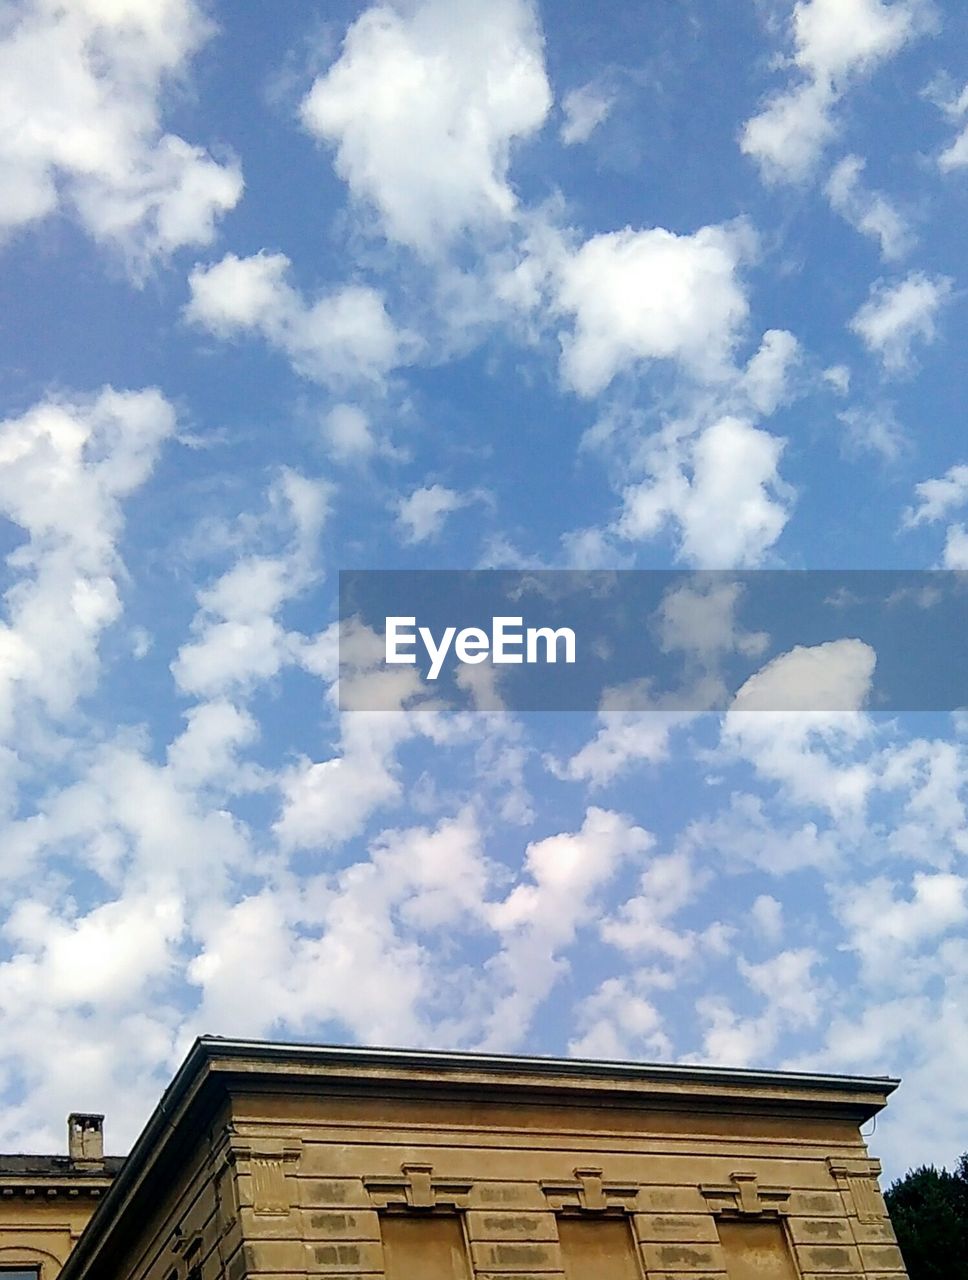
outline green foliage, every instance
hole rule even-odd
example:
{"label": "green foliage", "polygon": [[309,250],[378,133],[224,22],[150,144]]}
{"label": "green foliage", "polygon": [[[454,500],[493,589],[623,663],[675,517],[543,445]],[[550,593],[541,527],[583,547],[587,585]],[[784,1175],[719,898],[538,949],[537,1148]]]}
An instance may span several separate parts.
{"label": "green foliage", "polygon": [[885,1197],[899,1243],[911,1280],[968,1280],[968,1154],[962,1156],[954,1173],[926,1166],[912,1170],[890,1187]]}

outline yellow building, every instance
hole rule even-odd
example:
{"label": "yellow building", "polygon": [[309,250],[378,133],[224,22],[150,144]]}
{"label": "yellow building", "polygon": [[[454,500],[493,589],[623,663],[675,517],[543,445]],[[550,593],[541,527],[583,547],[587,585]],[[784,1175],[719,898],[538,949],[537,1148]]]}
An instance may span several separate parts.
{"label": "yellow building", "polygon": [[[894,1280],[905,1274],[860,1127],[884,1106],[895,1080],[437,1053],[260,1044],[206,1038],[196,1042],[60,1274],[62,1280],[242,1280],[246,1277],[421,1280]],[[7,1253],[4,1268],[27,1260],[23,1253]],[[54,1280],[45,1263],[40,1280]]]}
{"label": "yellow building", "polygon": [[54,1280],[124,1161],[103,1155],[103,1116],[74,1113],[68,1119],[68,1155],[0,1155],[0,1280]]}

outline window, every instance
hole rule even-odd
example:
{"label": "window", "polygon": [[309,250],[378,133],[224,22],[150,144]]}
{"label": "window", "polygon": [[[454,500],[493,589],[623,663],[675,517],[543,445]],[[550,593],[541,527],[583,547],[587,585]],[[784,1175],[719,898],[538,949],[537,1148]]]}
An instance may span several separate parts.
{"label": "window", "polygon": [[40,1264],[25,1264],[12,1267],[0,1266],[0,1280],[39,1280],[40,1274]]}
{"label": "window", "polygon": [[639,1266],[629,1224],[625,1218],[584,1218],[563,1216],[558,1218],[559,1237],[567,1280],[641,1280],[642,1273]]}
{"label": "window", "polygon": [[424,1216],[418,1217],[386,1215],[381,1222],[386,1280],[470,1280],[470,1276],[461,1221],[457,1215]]}
{"label": "window", "polygon": [[791,1256],[784,1228],[778,1221],[745,1222],[721,1219],[717,1224],[726,1259],[729,1280],[745,1280],[752,1275],[759,1280],[798,1280],[798,1272]]}

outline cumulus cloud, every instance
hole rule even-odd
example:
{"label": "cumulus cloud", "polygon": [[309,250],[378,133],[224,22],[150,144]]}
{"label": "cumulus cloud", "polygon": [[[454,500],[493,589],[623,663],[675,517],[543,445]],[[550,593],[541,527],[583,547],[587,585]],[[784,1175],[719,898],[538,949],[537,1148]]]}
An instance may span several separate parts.
{"label": "cumulus cloud", "polygon": [[286,468],[271,487],[269,523],[280,520],[289,528],[289,544],[280,555],[245,554],[213,584],[198,593],[199,610],[192,623],[193,638],[181,646],[170,668],[181,691],[209,698],[245,690],[276,675],[287,663],[301,660],[304,638],[287,632],[277,616],[284,604],[307,587],[315,574],[318,537],[327,517],[332,490],[326,481],[312,480]]}
{"label": "cumulus cloud", "polygon": [[404,792],[395,754],[397,747],[415,734],[414,726],[398,713],[362,712],[344,715],[339,754],[322,761],[303,760],[284,774],[280,781],[283,805],[276,827],[276,835],[284,847],[329,849],[360,833],[373,813],[400,800]]}
{"label": "cumulus cloud", "polygon": [[569,1042],[569,1053],[574,1056],[604,1060],[665,1060],[672,1055],[671,1039],[663,1029],[663,1020],[659,1011],[642,989],[636,974],[629,977],[614,977],[606,979],[594,993],[581,1002],[576,1011],[576,1020],[579,1034]]}
{"label": "cumulus cloud", "polygon": [[578,928],[593,918],[592,903],[626,860],[641,857],[654,846],[654,836],[617,812],[590,806],[579,831],[558,833],[527,845],[522,879],[503,900],[489,905],[486,915],[489,923],[504,939],[504,950],[487,964],[499,994],[489,1018],[485,1044],[516,1044],[527,1028],[534,1010],[566,969],[560,952],[571,943]]}
{"label": "cumulus cloud", "polygon": [[788,331],[780,329],[770,329],[764,333],[760,346],[750,359],[741,378],[741,390],[756,411],[763,414],[772,414],[788,395],[790,378],[801,357],[800,344],[794,335]]}
{"label": "cumulus cloud", "polygon": [[[905,529],[915,528],[922,524],[942,521],[954,512],[968,504],[968,466],[961,464],[950,467],[943,477],[920,482],[915,487],[919,505],[907,509],[904,514],[902,524]],[[960,523],[951,523],[947,529],[942,561],[944,567],[948,569],[968,569],[968,530]]]}
{"label": "cumulus cloud", "polygon": [[184,245],[207,244],[213,239],[218,218],[237,204],[242,190],[241,172],[235,162],[218,163],[203,148],[163,129],[162,110],[166,83],[186,70],[190,58],[211,30],[195,0],[127,0],[109,5],[90,0],[65,5],[49,0],[23,0],[9,13],[0,49],[0,231],[12,231],[60,210],[71,212],[94,238],[120,247],[136,273],[155,255],[165,255]]}
{"label": "cumulus cloud", "polygon": [[930,8],[920,0],[897,0],[889,5],[880,0],[797,0],[793,7],[790,24],[793,43],[792,66],[801,74],[798,82],[768,99],[763,110],[745,123],[740,138],[741,149],[756,161],[764,175],[771,180],[799,181],[809,176],[828,142],[837,134],[836,107],[851,82],[891,57],[924,30],[930,19]]}
{"label": "cumulus cloud", "polygon": [[721,745],[748,760],[762,777],[778,783],[794,803],[818,806],[846,820],[862,813],[875,779],[871,765],[854,760],[852,752],[868,733],[867,718],[861,713],[870,692],[877,655],[868,644],[855,639],[844,639],[813,646],[800,646],[771,660],[740,687],[722,725]]}
{"label": "cumulus cloud", "polygon": [[761,894],[754,901],[750,909],[750,917],[756,931],[767,941],[774,944],[779,942],[783,933],[783,908],[782,903],[772,896],[767,894]]}
{"label": "cumulus cloud", "polygon": [[[904,512],[903,528],[913,529],[922,524],[929,524],[942,520],[968,503],[968,466],[960,465],[951,467],[938,480],[923,480],[913,488],[919,500],[917,507],[910,507]],[[968,531],[962,523],[948,524],[942,556],[942,563],[946,569],[968,569]]]}
{"label": "cumulus cloud", "polygon": [[941,93],[935,92],[930,95],[951,122],[960,126],[957,136],[940,154],[938,158],[939,167],[945,172],[962,168],[968,165],[968,124],[963,123],[968,111],[968,84],[959,93],[945,92],[943,87]]}
{"label": "cumulus cloud", "polygon": [[806,712],[854,711],[860,708],[869,692],[877,656],[868,644],[856,639],[845,639],[812,646],[798,646],[774,659],[747,680],[737,692],[732,705],[732,713],[791,711]]}
{"label": "cumulus cloud", "polygon": [[566,93],[561,104],[564,118],[560,131],[561,140],[566,146],[586,142],[595,130],[609,115],[615,105],[615,96],[596,83],[590,82]]}
{"label": "cumulus cloud", "polygon": [[759,1014],[749,1017],[736,1014],[727,1000],[718,996],[704,997],[697,1002],[697,1011],[706,1025],[704,1040],[705,1055],[708,1061],[739,1066],[747,1066],[768,1061],[783,1031],[815,1026],[820,1020],[826,1006],[825,989],[813,973],[821,958],[813,948],[787,949],[757,965],[740,958],[737,966],[754,996],[762,999],[764,1007]]}
{"label": "cumulus cloud", "polygon": [[659,711],[631,711],[622,709],[625,690],[616,690],[605,693],[599,717],[602,723],[595,736],[566,761],[550,760],[549,767],[555,776],[573,781],[586,781],[594,787],[604,786],[634,768],[649,764],[655,765],[668,758],[671,734],[674,728],[688,720],[689,716]]}
{"label": "cumulus cloud", "polygon": [[[330,758],[315,761],[303,758],[282,773],[278,780],[283,807],[273,830],[284,848],[332,848],[360,833],[373,813],[400,800],[403,790],[396,750],[428,726],[412,709],[426,689],[414,667],[403,666],[387,671],[383,666],[384,647],[376,633],[354,624],[344,624],[341,632],[334,623],[317,644],[302,651],[302,663],[329,683],[329,698],[353,709],[341,713],[339,749]],[[337,682],[336,643],[344,670]]]}
{"label": "cumulus cloud", "polygon": [[337,404],[328,412],[323,421],[323,432],[333,458],[342,462],[367,459],[377,451],[379,442],[374,435],[367,414],[358,406],[350,404]]}
{"label": "cumulus cloud", "polygon": [[951,292],[952,280],[942,276],[932,278],[921,272],[913,272],[894,285],[880,284],[874,286],[868,299],[850,321],[849,328],[859,336],[869,351],[878,356],[887,371],[897,373],[909,367],[915,342],[931,343],[936,337],[936,315]]}
{"label": "cumulus cloud", "polygon": [[515,215],[516,199],[508,177],[512,144],[540,130],[552,102],[544,67],[542,40],[535,11],[529,0],[498,0],[483,7],[471,0],[426,0],[412,5],[381,3],[366,10],[348,30],[339,59],[316,81],[301,106],[304,127],[335,150],[334,166],[356,197],[374,207],[385,235],[430,257],[465,232],[485,231],[505,224]]}
{"label": "cumulus cloud", "polygon": [[[359,1038],[378,1043],[411,1041],[427,1034],[428,1020],[440,984],[433,981],[428,935],[446,933],[479,920],[491,875],[473,810],[466,809],[434,826],[385,830],[370,843],[366,857],[324,879],[307,880],[302,889],[268,889],[229,907],[206,924],[202,947],[188,968],[189,979],[201,988],[203,1015],[238,1034],[264,1035],[282,1018],[290,1027],[307,1028],[335,1019]],[[260,937],[260,956],[242,960],[253,936]],[[237,982],[240,963],[250,977],[244,985]]]}
{"label": "cumulus cloud", "polygon": [[670,437],[653,447],[649,455],[650,479],[626,488],[617,532],[625,539],[638,540],[655,536],[668,522],[679,532],[679,556],[702,568],[731,568],[758,564],[778,538],[788,520],[790,491],[780,478],[778,469],[784,441],[737,417],[723,417],[689,440]]}
{"label": "cumulus cloud", "polygon": [[411,360],[420,346],[414,335],[396,327],[387,313],[382,295],[368,285],[346,284],[308,304],[286,278],[291,264],[285,255],[262,253],[242,259],[231,253],[210,267],[196,266],[190,276],[191,298],[185,309],[185,318],[225,340],[247,333],[256,334],[287,356],[297,374],[336,389],[358,383],[379,384],[392,369]]}
{"label": "cumulus cloud", "polygon": [[968,921],[967,880],[956,875],[915,873],[912,879],[912,895],[910,899],[896,896],[897,885],[884,878],[846,888],[835,894],[835,908],[847,930],[847,945],[858,953],[866,975],[874,982],[897,983],[899,975],[910,965],[913,957],[926,944],[936,949],[939,936]]}
{"label": "cumulus cloud", "polygon": [[43,989],[45,1002],[59,1008],[87,1002],[112,1005],[123,1004],[140,995],[151,981],[164,977],[174,961],[172,950],[184,928],[181,902],[171,897],[144,896],[104,903],[78,919],[58,918],[44,902],[22,901],[12,911],[2,931],[15,949],[14,959],[0,967],[0,1001],[9,1015],[15,995],[32,999]]}
{"label": "cumulus cloud", "polygon": [[920,504],[905,511],[904,521],[905,527],[912,528],[926,522],[938,521],[968,503],[968,465],[961,464],[950,467],[943,477],[920,482],[914,487]]}
{"label": "cumulus cloud", "polygon": [[654,858],[641,876],[638,892],[622,904],[617,912],[603,921],[601,929],[603,939],[627,953],[655,953],[672,962],[687,960],[693,953],[697,944],[696,934],[689,930],[677,931],[672,925],[672,918],[695,897],[706,877],[694,867],[687,852],[679,850],[671,854]]}
{"label": "cumulus cloud", "polygon": [[563,335],[561,369],[566,384],[584,397],[603,391],[617,374],[647,360],[673,359],[701,378],[723,376],[748,313],[748,302],[737,272],[753,250],[752,234],[744,224],[704,227],[691,235],[678,235],[661,227],[635,231],[630,228],[590,238],[560,263],[556,307],[574,318],[574,331]]}
{"label": "cumulus cloud", "polygon": [[868,190],[863,184],[862,175],[865,165],[864,160],[856,155],[848,155],[838,162],[828,178],[825,189],[832,208],[860,233],[877,241],[883,258],[889,261],[902,257],[912,245],[913,236],[903,217],[882,193]]}
{"label": "cumulus cloud", "polygon": [[434,484],[413,491],[409,496],[399,502],[397,515],[398,525],[404,541],[409,544],[417,544],[435,539],[441,532],[448,515],[466,505],[469,500],[468,496],[439,484]]}
{"label": "cumulus cloud", "polygon": [[17,707],[38,706],[54,717],[63,717],[92,685],[97,673],[99,637],[121,614],[119,583],[123,568],[117,545],[123,526],[123,502],[143,484],[151,472],[163,443],[175,430],[175,411],[158,391],[122,392],[106,389],[90,399],[41,401],[21,417],[0,422],[0,512],[23,531],[27,539],[6,558],[14,580],[5,594],[7,621],[0,621],[0,738],[13,731]]}
{"label": "cumulus cloud", "polygon": [[888,462],[896,461],[902,454],[907,442],[903,426],[899,423],[891,406],[886,403],[869,408],[853,408],[844,410],[837,414],[837,419],[844,427],[843,445],[845,454],[849,456],[867,452],[878,454]]}

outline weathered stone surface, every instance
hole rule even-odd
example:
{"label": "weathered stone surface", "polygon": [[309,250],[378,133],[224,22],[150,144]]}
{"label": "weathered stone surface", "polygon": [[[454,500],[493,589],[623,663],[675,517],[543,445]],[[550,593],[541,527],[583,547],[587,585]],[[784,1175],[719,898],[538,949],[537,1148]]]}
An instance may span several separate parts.
{"label": "weathered stone surface", "polygon": [[[610,1276],[655,1280],[732,1280],[737,1258],[767,1259],[766,1275],[818,1280],[900,1280],[903,1268],[858,1126],[882,1106],[891,1083],[566,1063],[235,1044],[211,1040],[195,1050],[196,1066],[182,1073],[138,1158],[138,1196],[106,1204],[95,1238],[83,1239],[62,1280],[185,1280],[334,1277],[409,1280],[412,1256],[426,1258],[425,1280],[596,1280]],[[48,1203],[42,1224],[62,1231],[71,1224]],[[6,1204],[0,1196],[0,1244]],[[38,1232],[42,1215],[31,1203]]]}

